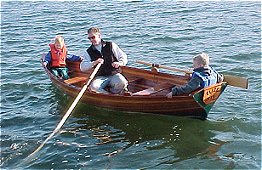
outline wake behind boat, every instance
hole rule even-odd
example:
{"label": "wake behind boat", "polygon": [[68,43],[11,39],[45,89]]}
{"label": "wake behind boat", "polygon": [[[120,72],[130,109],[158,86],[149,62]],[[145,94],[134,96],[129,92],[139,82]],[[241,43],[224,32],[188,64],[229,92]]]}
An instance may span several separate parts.
{"label": "wake behind boat", "polygon": [[[123,66],[121,69],[122,74],[126,77],[129,83],[128,88],[130,93],[118,94],[105,94],[92,92],[87,89],[81,99],[81,102],[99,107],[122,111],[161,114],[179,116],[183,116],[206,119],[209,112],[218,98],[227,86],[227,82],[222,82],[208,87],[184,96],[174,96],[170,99],[166,97],[166,96],[174,85],[185,85],[189,80],[188,76],[184,76],[172,74],[158,72],[153,69],[151,71],[127,66]],[[88,73],[81,72],[79,68],[80,62],[68,62],[67,66],[69,70],[69,75],[70,79],[66,80],[63,80],[53,75],[47,67],[43,63],[41,59],[41,62],[45,71],[54,85],[68,95],[75,98],[88,79],[93,70]]]}

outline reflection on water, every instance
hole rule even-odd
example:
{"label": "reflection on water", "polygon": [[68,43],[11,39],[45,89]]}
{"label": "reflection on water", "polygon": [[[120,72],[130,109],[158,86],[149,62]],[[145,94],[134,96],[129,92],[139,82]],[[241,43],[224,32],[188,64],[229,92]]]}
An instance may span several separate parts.
{"label": "reflection on water", "polygon": [[[58,135],[47,144],[36,161],[27,167],[34,168],[41,166],[48,167],[51,163],[53,167],[61,166],[58,162],[66,163],[68,167],[76,168],[92,166],[99,162],[99,168],[133,167],[138,168],[156,168],[173,167],[175,164],[182,168],[187,166],[180,163],[184,161],[195,161],[199,159],[212,159],[223,162],[225,167],[231,168],[235,168],[236,160],[243,153],[218,153],[222,146],[230,144],[232,138],[220,133],[220,131],[233,131],[232,127],[226,125],[220,122],[205,121],[180,117],[135,113],[120,112],[98,108],[88,105],[79,103],[76,108],[63,127]],[[53,89],[55,101],[58,101],[57,105],[61,118],[74,99],[64,95],[60,95],[60,91]],[[144,162],[140,157],[148,157],[149,162]],[[128,159],[128,163],[119,163],[122,162],[127,162]],[[58,153],[55,155],[50,153]],[[247,159],[243,155],[243,159]]]}
{"label": "reflection on water", "polygon": [[[180,117],[155,115],[151,114],[132,113],[111,111],[79,103],[76,109],[68,120],[68,125],[65,125],[61,133],[57,138],[61,138],[56,143],[56,145],[73,146],[81,150],[84,148],[93,148],[100,147],[104,148],[98,152],[86,155],[85,151],[80,153],[91,159],[93,154],[97,154],[104,159],[112,159],[117,159],[119,154],[120,158],[123,155],[139,155],[141,151],[146,152],[150,152],[150,155],[155,155],[157,159],[152,167],[159,166],[162,164],[171,164],[196,157],[207,156],[217,158],[216,151],[227,141],[221,141],[214,139],[215,134],[211,130],[218,125],[215,123],[210,123],[209,121],[205,121]],[[63,98],[58,98],[59,104],[65,106],[65,103],[70,103],[72,99],[66,96]],[[166,152],[159,157],[157,156],[163,151]],[[70,141],[64,142],[65,138]],[[130,159],[134,159],[137,157],[129,158]],[[150,167],[149,165],[145,165],[146,167]]]}

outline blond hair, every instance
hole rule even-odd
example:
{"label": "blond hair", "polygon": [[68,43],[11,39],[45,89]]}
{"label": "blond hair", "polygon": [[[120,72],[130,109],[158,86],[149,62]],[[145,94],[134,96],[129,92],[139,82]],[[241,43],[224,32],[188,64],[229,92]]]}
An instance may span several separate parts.
{"label": "blond hair", "polygon": [[56,42],[54,43],[64,44],[64,38],[62,36],[58,35],[56,36],[54,41]]}
{"label": "blond hair", "polygon": [[200,53],[202,54],[199,54],[193,57],[193,62],[195,62],[200,65],[207,66],[209,65],[209,58],[208,54],[204,53]]}

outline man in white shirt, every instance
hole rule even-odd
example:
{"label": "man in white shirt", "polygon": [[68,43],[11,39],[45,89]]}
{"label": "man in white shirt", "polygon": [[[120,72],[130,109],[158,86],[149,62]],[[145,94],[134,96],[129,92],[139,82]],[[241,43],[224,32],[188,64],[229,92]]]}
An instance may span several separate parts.
{"label": "man in white shirt", "polygon": [[[96,66],[99,62],[102,64],[94,79],[90,85],[90,89],[95,92],[107,94],[111,93],[116,94],[123,93],[127,88],[128,82],[124,76],[119,72],[119,67],[127,65],[127,56],[118,46],[118,45],[113,42],[104,41],[101,38],[101,33],[99,28],[93,27],[88,30],[88,39],[91,41],[92,45],[87,49],[83,59],[80,65],[81,71],[85,72]],[[109,87],[109,92],[104,88]]]}

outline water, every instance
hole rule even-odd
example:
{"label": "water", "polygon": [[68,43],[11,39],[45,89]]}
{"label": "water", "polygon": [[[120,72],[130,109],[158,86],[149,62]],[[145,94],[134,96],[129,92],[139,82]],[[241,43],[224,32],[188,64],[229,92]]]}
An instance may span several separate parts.
{"label": "water", "polygon": [[[41,169],[180,169],[212,169],[216,168],[229,169],[261,169],[261,163],[261,2],[188,2],[157,1],[95,2],[67,2],[14,2],[2,1],[1,6],[1,168],[10,169],[18,168]],[[73,99],[65,95],[53,86],[41,66],[39,61],[41,56],[48,51],[48,45],[56,34],[62,34],[71,53],[81,54],[89,45],[86,33],[87,29],[92,26],[99,26],[102,30],[104,39],[114,41],[128,54],[130,66],[147,68],[134,62],[138,59],[161,64],[177,68],[186,68],[191,67],[191,57],[203,51],[210,55],[212,65],[218,70],[225,73],[249,78],[249,90],[229,86],[214,106],[206,121],[177,117],[163,116],[147,114],[134,114],[109,111],[83,104],[79,104],[76,109],[58,134],[48,142],[38,153],[35,159],[29,162],[24,162],[25,158],[44,141],[60,121]]]}

